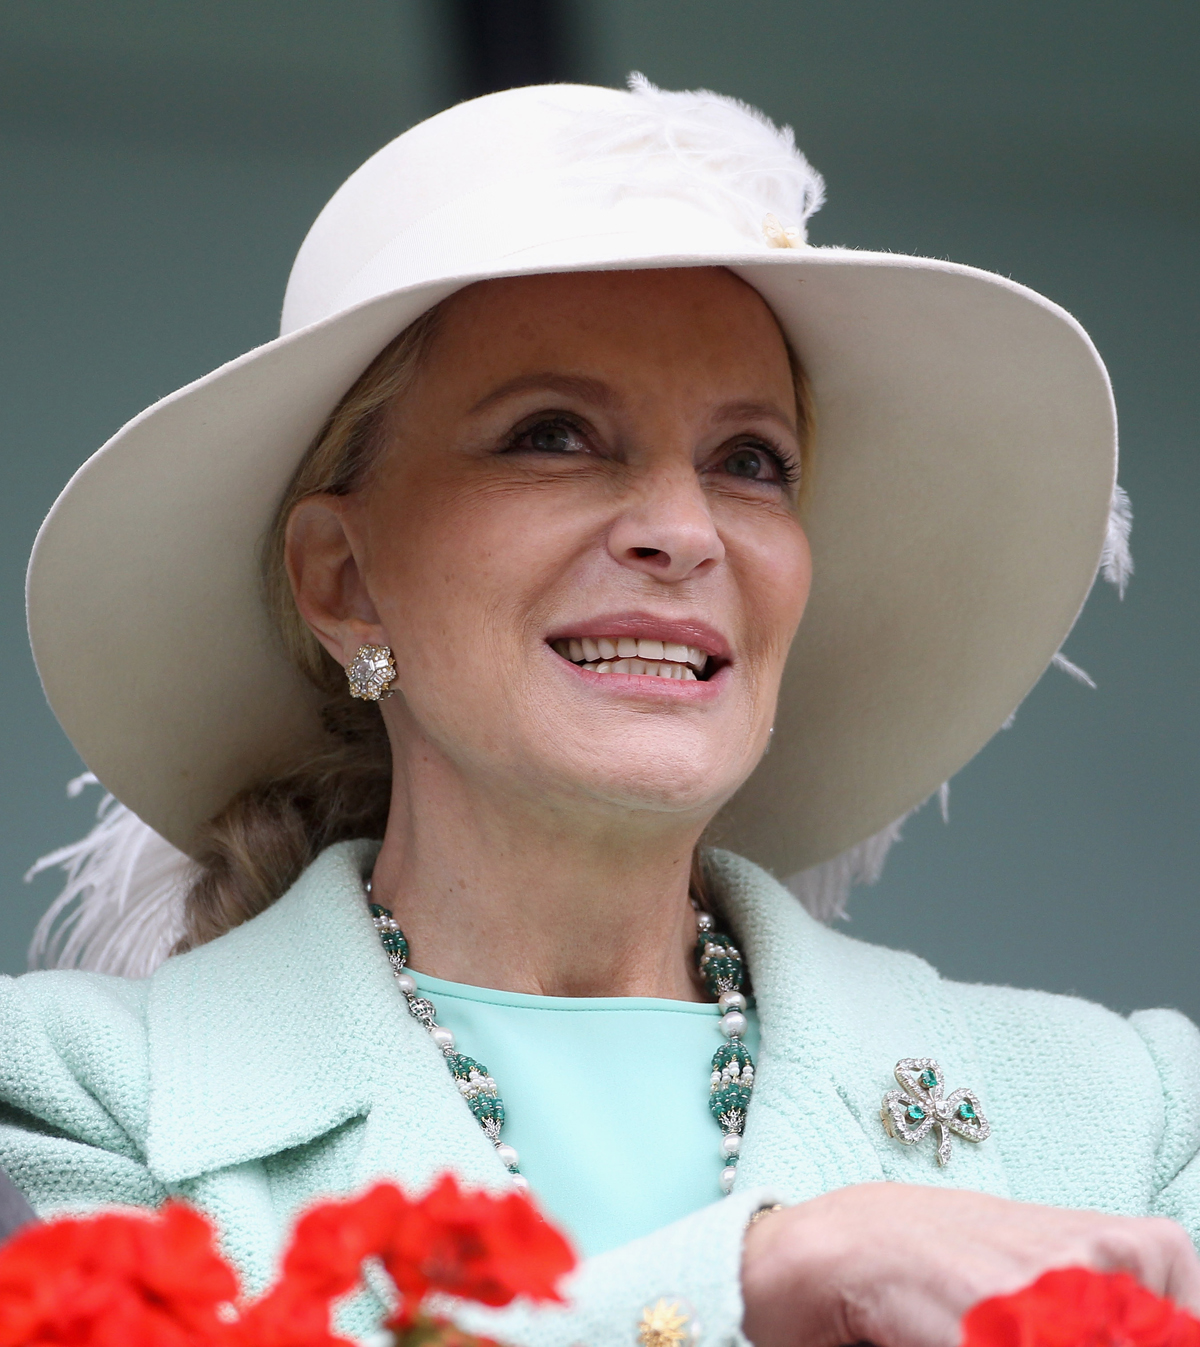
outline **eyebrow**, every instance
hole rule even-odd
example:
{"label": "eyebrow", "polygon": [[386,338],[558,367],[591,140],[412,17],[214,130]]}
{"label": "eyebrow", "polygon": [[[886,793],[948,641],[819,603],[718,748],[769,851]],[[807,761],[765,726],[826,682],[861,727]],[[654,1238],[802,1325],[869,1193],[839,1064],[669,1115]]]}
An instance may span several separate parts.
{"label": "eyebrow", "polygon": [[548,390],[580,398],[606,407],[614,405],[617,400],[615,393],[608,385],[594,378],[550,372],[541,372],[518,376],[502,384],[487,394],[472,407],[472,413],[479,412],[511,396],[532,390]]}
{"label": "eyebrow", "polygon": [[[533,390],[546,390],[578,398],[606,408],[616,405],[618,398],[613,389],[603,381],[586,376],[564,374],[547,371],[518,376],[502,384],[488,393],[472,407],[471,413],[478,413],[509,397]],[[773,421],[781,426],[790,434],[796,435],[796,421],[773,404],[746,400],[724,403],[715,410],[714,419],[718,421],[732,421],[761,418]]]}
{"label": "eyebrow", "polygon": [[720,405],[715,411],[715,420],[738,420],[764,418],[775,422],[783,427],[794,436],[797,432],[795,417],[790,417],[773,404],[750,401],[736,401]]}

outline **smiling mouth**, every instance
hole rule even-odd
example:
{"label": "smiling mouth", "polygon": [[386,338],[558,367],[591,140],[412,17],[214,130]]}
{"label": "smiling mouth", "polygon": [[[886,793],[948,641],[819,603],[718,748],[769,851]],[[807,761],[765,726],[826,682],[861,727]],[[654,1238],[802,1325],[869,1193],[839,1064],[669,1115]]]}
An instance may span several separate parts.
{"label": "smiling mouth", "polygon": [[701,648],[653,639],[625,637],[583,637],[558,639],[550,643],[555,652],[578,667],[599,674],[615,673],[656,677],[685,681],[707,681],[715,671],[718,662]]}

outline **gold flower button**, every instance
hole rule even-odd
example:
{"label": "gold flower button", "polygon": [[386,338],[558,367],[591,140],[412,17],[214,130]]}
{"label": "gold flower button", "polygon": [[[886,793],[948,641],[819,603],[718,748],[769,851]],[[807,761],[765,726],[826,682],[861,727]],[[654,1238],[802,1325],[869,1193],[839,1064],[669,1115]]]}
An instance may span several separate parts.
{"label": "gold flower button", "polygon": [[689,1316],[680,1302],[663,1299],[658,1300],[655,1305],[644,1309],[638,1326],[638,1341],[641,1347],[679,1347],[695,1337]]}

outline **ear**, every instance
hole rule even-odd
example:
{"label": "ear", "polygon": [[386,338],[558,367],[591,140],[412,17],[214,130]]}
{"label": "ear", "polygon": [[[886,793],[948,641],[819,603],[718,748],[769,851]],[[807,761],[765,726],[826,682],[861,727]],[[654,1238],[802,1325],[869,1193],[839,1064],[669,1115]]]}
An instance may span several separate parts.
{"label": "ear", "polygon": [[297,503],[287,522],[285,541],[285,563],[298,611],[319,641],[339,664],[346,667],[363,644],[386,645],[387,639],[365,585],[354,550],[349,524],[352,507],[346,497],[323,495],[310,496]]}

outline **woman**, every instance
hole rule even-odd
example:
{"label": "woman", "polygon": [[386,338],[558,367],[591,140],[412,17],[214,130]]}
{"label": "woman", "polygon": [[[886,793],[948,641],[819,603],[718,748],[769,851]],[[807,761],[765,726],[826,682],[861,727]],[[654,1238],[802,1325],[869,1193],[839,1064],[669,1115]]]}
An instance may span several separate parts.
{"label": "woman", "polygon": [[[252,1284],[262,1283],[297,1208],[385,1173],[413,1186],[450,1167],[471,1183],[528,1185],[589,1253],[569,1309],[489,1321],[513,1342],[632,1343],[646,1305],[685,1300],[703,1342],[944,1347],[970,1303],[1067,1262],[1123,1268],[1200,1310],[1197,1031],[1170,1011],[1122,1019],[1070,999],[946,983],[916,958],[861,945],[822,927],[760,865],[787,876],[828,916],[840,874],[877,856],[882,835],[999,729],[1058,649],[1102,561],[1123,576],[1109,385],[1085,334],[1058,308],[1007,281],[947,264],[806,247],[802,229],[822,186],[785,135],[739,104],[634,85],[631,93],[560,86],[499,94],[451,109],[388,145],[335,195],[301,249],[284,306],[284,336],[148,410],[82,468],[43,527],[30,569],[31,636],[50,701],[87,762],[133,813],[112,826],[153,849],[141,819],[197,860],[169,958],[144,982],[80,972],[44,972],[5,984],[0,1002],[0,1161],[39,1208],[184,1195],[210,1211]],[[361,1331],[379,1307],[365,1295],[343,1317]],[[76,883],[95,890],[107,833]]]}

